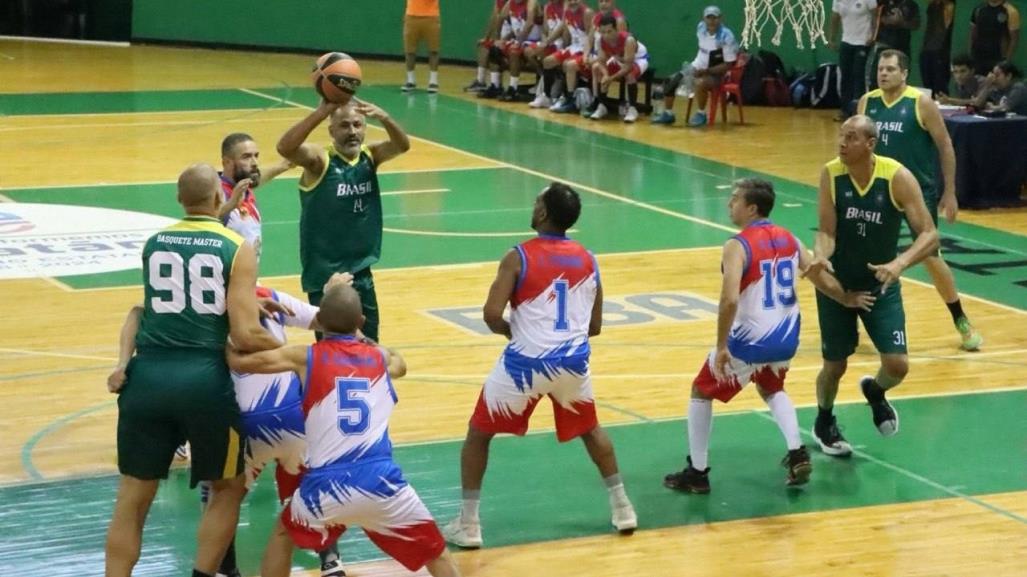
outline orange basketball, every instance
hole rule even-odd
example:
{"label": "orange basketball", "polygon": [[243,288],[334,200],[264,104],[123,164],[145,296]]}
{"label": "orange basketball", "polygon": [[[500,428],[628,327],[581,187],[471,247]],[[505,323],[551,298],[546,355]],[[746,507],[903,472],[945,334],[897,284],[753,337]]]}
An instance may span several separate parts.
{"label": "orange basketball", "polygon": [[359,65],[356,61],[346,54],[338,52],[329,52],[318,58],[312,71],[311,77],[316,91],[328,101],[341,104],[347,103],[358,90],[362,80],[362,73]]}

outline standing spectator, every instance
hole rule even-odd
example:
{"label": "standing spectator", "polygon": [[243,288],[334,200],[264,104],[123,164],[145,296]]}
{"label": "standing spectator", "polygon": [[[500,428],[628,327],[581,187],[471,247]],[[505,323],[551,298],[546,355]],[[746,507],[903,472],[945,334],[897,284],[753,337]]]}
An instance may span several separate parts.
{"label": "standing spectator", "polygon": [[438,93],[438,79],[439,50],[440,40],[440,21],[439,0],[407,0],[404,22],[403,35],[406,70],[406,81],[402,88],[404,92],[413,91],[416,87],[415,73],[416,53],[420,42],[424,41],[427,45],[429,53],[429,81],[427,89],[429,93]]}
{"label": "standing spectator", "polygon": [[[832,4],[832,13],[829,40],[830,49],[839,51],[839,66],[841,77],[841,111],[837,119],[842,121],[850,115],[852,108],[852,101],[865,92],[865,70],[869,47],[871,43],[878,0],[834,0]],[[838,34],[840,28],[841,40],[839,45]]]}
{"label": "standing spectator", "polygon": [[937,96],[939,104],[954,105],[969,105],[973,103],[975,98],[980,91],[985,78],[974,73],[973,60],[970,55],[964,53],[953,58],[951,66],[951,75],[954,81],[954,90],[950,93],[943,93]]}
{"label": "standing spectator", "polygon": [[999,61],[1012,59],[1017,47],[1020,27],[1020,15],[1016,8],[1004,0],[987,0],[976,6],[971,16],[970,41],[970,52],[974,59],[975,73],[988,76]]}
{"label": "standing spectator", "polygon": [[920,21],[919,6],[912,0],[882,0],[878,2],[879,12],[876,30],[874,36],[876,43],[874,47],[872,57],[868,57],[866,72],[866,83],[868,91],[877,88],[877,71],[881,53],[887,49],[899,50],[905,54],[911,56],[911,32],[919,27]]}
{"label": "standing spectator", "polygon": [[927,20],[920,57],[920,70],[923,85],[931,90],[934,97],[944,93],[948,90],[950,75],[951,44],[955,4],[955,0],[929,0],[927,7]]}

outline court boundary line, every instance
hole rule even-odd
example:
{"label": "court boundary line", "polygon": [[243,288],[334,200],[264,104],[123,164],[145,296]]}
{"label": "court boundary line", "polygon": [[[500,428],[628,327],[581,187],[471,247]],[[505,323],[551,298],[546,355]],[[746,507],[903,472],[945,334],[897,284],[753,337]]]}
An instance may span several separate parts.
{"label": "court boundary line", "polygon": [[16,36],[18,35],[0,35],[0,40],[29,42],[42,43],[67,44],[94,46],[100,46],[126,48],[132,46],[130,42],[118,41],[108,41],[90,40],[70,39],[46,37]]}
{"label": "court boundary line", "polygon": [[[1023,524],[1027,526],[1027,518],[1005,509],[991,504],[953,488],[944,485],[924,476],[874,456],[866,451],[853,447],[852,455],[887,469],[918,482],[987,510]],[[765,411],[759,410],[750,411],[765,420],[776,424],[774,418]],[[816,441],[810,431],[800,430],[801,435],[809,441]]]}

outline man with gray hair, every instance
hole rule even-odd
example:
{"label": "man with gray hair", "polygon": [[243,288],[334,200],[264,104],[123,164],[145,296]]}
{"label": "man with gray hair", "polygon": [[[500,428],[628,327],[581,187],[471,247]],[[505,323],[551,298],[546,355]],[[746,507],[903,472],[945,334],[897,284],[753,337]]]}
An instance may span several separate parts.
{"label": "man with gray hair", "polygon": [[[858,343],[857,319],[861,320],[880,357],[881,364],[875,376],[862,376],[860,387],[872,410],[873,422],[882,436],[891,436],[899,431],[898,414],[885,398],[885,392],[901,383],[908,371],[907,340],[899,278],[903,271],[929,256],[938,246],[938,235],[914,175],[896,160],[874,154],[879,131],[873,120],[865,115],[855,115],[841,125],[839,141],[839,156],[825,165],[821,173],[819,189],[819,228],[816,237],[814,258],[806,274],[811,275],[823,268],[833,272],[846,291],[871,291],[877,297],[871,310],[844,308],[820,291],[817,295],[823,366],[817,377],[818,413],[812,433],[824,453],[836,457],[850,457],[853,448],[840,433],[832,411],[840,380]],[[916,238],[910,248],[899,255],[898,240],[904,213]]]}

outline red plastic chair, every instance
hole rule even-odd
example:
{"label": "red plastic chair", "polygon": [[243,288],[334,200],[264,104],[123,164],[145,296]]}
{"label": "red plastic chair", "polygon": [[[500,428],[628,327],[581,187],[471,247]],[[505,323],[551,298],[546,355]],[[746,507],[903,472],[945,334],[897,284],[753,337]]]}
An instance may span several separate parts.
{"label": "red plastic chair", "polygon": [[[734,96],[739,115],[739,124],[744,124],[744,116],[740,85],[743,73],[748,59],[746,54],[739,54],[734,66],[726,72],[720,85],[709,92],[709,108],[711,112],[708,117],[708,126],[714,126],[718,108],[719,106],[723,122],[727,123],[727,113],[728,95]],[[686,112],[686,119],[691,117],[693,99],[689,98]]]}

